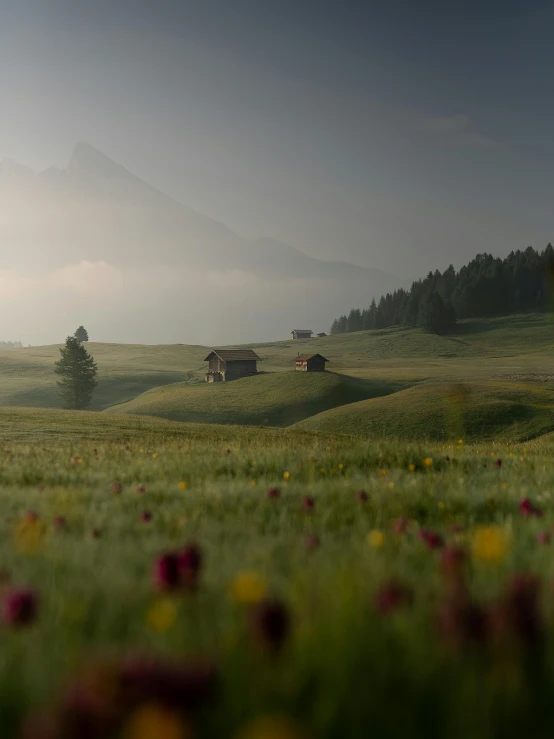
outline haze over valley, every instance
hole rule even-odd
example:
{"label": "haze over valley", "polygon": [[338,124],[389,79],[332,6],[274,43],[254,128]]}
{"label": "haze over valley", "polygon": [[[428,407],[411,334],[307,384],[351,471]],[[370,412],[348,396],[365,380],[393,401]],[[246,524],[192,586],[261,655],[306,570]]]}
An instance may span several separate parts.
{"label": "haze over valley", "polygon": [[0,280],[0,306],[9,316],[5,330],[29,343],[54,343],[67,333],[67,313],[81,317],[95,338],[105,341],[224,344],[285,338],[299,325],[326,332],[332,319],[355,301],[363,303],[403,284],[398,278],[381,271],[356,266],[340,261],[332,262],[316,259],[289,245],[268,238],[244,239],[223,224],[174,200],[137,177],[87,143],[76,144],[66,169],[52,167],[37,174],[27,167],[5,159],[0,165],[0,242],[5,245]]}

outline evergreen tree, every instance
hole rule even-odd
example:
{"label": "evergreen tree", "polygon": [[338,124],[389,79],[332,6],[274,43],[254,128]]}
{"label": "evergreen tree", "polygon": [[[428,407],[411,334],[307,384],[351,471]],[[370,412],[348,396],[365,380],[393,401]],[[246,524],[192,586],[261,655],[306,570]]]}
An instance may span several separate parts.
{"label": "evergreen tree", "polygon": [[418,316],[418,324],[425,332],[439,334],[452,329],[456,322],[456,318],[455,313],[450,301],[444,301],[437,290],[433,289],[426,293],[422,298],[420,305]]}
{"label": "evergreen tree", "polygon": [[70,336],[66,340],[65,345],[60,350],[60,359],[55,364],[55,371],[61,378],[57,383],[65,403],[65,407],[69,409],[84,409],[90,404],[93,391],[96,386],[97,366],[92,357],[78,339]]}
{"label": "evergreen tree", "polygon": [[82,342],[86,342],[89,340],[88,333],[85,328],[81,324],[75,332],[74,336],[78,341]]}

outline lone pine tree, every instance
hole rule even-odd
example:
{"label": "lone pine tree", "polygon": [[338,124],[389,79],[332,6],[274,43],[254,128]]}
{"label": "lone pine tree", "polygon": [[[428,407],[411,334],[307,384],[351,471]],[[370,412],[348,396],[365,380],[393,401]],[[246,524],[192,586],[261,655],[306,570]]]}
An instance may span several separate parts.
{"label": "lone pine tree", "polygon": [[93,391],[96,386],[97,366],[93,358],[86,349],[76,337],[69,336],[66,340],[65,345],[60,350],[60,359],[55,364],[55,371],[61,378],[58,383],[66,408],[71,409],[84,409],[90,404]]}
{"label": "lone pine tree", "polygon": [[87,342],[89,339],[88,333],[82,324],[81,324],[75,332],[74,337],[80,341],[81,342]]}

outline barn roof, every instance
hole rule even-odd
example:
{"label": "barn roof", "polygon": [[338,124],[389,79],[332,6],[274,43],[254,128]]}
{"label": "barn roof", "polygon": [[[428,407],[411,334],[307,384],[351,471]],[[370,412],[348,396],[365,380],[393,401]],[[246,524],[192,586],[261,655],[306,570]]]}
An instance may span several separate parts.
{"label": "barn roof", "polygon": [[295,361],[307,361],[312,358],[319,357],[325,361],[330,361],[321,355],[322,354],[317,353],[313,354],[314,353],[310,354],[305,354],[299,355],[297,356]]}
{"label": "barn roof", "polygon": [[233,361],[252,360],[261,361],[260,357],[251,349],[213,349],[204,361],[209,361],[214,354],[224,361]]}
{"label": "barn roof", "polygon": [[312,330],[306,329],[294,329],[290,332],[293,333],[308,333],[312,334],[313,332]]}

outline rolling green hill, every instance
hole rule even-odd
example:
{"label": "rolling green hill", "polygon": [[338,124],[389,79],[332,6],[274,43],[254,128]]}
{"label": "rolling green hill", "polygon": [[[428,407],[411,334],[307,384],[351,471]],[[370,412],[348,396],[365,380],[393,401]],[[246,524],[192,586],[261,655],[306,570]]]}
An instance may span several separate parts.
{"label": "rolling green hill", "polygon": [[[181,345],[163,345],[153,346],[89,343],[88,347],[99,366],[99,382],[90,410],[114,408],[127,413],[149,413],[174,419],[221,423],[264,424],[282,426],[294,423],[335,407],[383,395],[417,384],[438,381],[485,383],[535,381],[554,378],[554,318],[544,313],[461,322],[452,336],[427,335],[416,329],[400,328],[345,334],[301,341],[286,341],[252,345],[262,358],[259,377],[226,385],[207,386],[203,381],[209,347]],[[32,348],[0,350],[0,406],[61,407],[61,401],[57,391],[54,364],[59,355],[58,345]],[[331,362],[324,380],[291,372],[296,354],[310,350],[324,354]]]}
{"label": "rolling green hill", "polygon": [[109,409],[119,413],[142,414],[189,422],[250,425],[289,426],[300,420],[325,410],[349,403],[394,392],[403,386],[398,383],[360,379],[330,372],[320,373],[305,373],[294,371],[263,374],[229,383],[205,384],[196,386],[179,383],[151,390],[129,402]]}
{"label": "rolling green hill", "polygon": [[353,435],[368,438],[384,438],[449,440],[461,438],[465,440],[496,439],[507,441],[522,441],[554,430],[554,382],[543,385],[524,383],[490,382],[486,383],[471,382],[462,383],[428,382],[388,396],[359,402],[324,412],[300,422],[296,427],[304,430]]}

